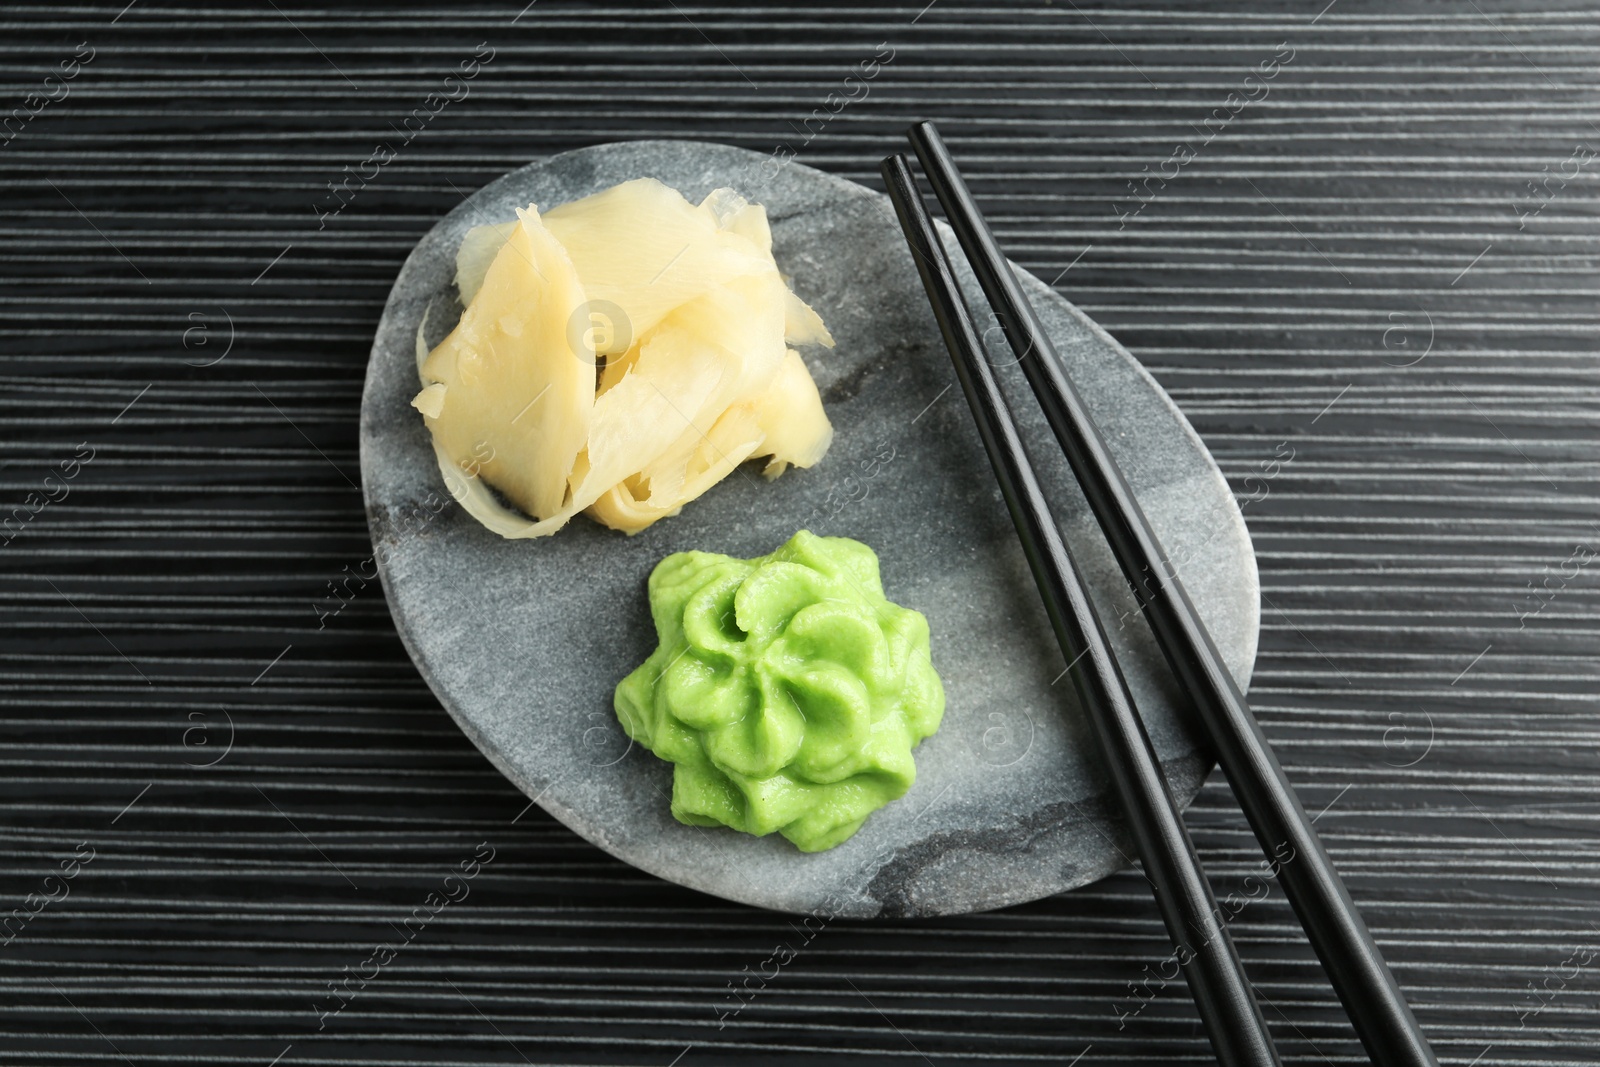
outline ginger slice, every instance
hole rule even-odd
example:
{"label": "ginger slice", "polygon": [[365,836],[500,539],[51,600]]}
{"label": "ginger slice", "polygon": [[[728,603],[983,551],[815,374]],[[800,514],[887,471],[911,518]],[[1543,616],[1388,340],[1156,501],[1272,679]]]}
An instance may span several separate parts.
{"label": "ginger slice", "polygon": [[454,329],[429,355],[420,369],[425,386],[414,403],[422,411],[439,453],[459,468],[488,481],[512,504],[538,519],[550,518],[562,512],[575,459],[588,438],[594,401],[595,356],[580,333],[566,328],[587,297],[567,254],[532,209],[519,212],[519,221],[486,271],[482,284]]}

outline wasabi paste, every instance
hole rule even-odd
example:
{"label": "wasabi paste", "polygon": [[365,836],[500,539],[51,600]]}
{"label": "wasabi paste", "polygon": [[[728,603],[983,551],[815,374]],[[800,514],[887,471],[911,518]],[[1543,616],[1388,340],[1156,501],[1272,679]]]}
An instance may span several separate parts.
{"label": "wasabi paste", "polygon": [[800,532],[769,556],[746,560],[702,552],[673,553],[656,566],[648,582],[649,599],[660,646],[616,687],[615,709],[628,735],[675,766],[671,810],[677,820],[692,825],[721,825],[762,837],[776,831],[807,853],[830,849],[852,836],[872,812],[907,792],[916,777],[911,749],[938,729],[944,708],[944,689],[930,662],[929,627],[922,615],[885,599],[876,554],[860,541]]}

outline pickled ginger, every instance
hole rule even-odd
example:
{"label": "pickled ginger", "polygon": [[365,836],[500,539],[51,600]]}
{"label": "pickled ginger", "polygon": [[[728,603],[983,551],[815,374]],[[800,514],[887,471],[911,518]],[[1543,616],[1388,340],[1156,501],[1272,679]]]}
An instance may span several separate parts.
{"label": "pickled ginger", "polygon": [[821,317],[789,288],[774,259],[766,211],[730,189],[717,189],[697,205],[656,179],[644,177],[540,213],[532,204],[515,220],[468,231],[457,253],[456,281],[464,311],[455,329],[431,352],[419,352],[422,387],[413,402],[430,429],[445,482],[467,511],[495,533],[514,538],[551,535],[579,512],[630,535],[678,512],[747,460],[764,459],[767,478],[821,461],[834,433],[799,346],[834,346]]}

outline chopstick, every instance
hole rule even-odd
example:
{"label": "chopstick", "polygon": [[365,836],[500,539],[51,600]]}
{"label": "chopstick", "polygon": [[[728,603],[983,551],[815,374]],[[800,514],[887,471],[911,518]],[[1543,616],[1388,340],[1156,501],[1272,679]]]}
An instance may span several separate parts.
{"label": "chopstick", "polygon": [[1063,451],[1178,681],[1194,700],[1232,788],[1372,1061],[1389,1067],[1437,1067],[1437,1061],[1394,978],[1267,741],[1130,488],[1063,367],[932,122],[912,126],[907,134]]}
{"label": "chopstick", "polygon": [[1062,539],[993,374],[982,355],[982,344],[904,156],[886,158],[881,169],[979,430],[1077,692],[1101,748],[1167,929],[1179,951],[1179,960],[1220,1063],[1227,1067],[1278,1065],[1280,1061],[1158,761],[1076,567]]}

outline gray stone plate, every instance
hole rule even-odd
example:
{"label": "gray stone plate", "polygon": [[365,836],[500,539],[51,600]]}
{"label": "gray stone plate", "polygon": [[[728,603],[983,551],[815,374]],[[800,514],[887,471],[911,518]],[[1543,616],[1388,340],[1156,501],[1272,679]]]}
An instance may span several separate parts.
{"label": "gray stone plate", "polygon": [[[654,141],[602,145],[557,156],[508,174],[461,203],[422,239],[400,272],[376,334],[361,411],[361,463],[369,521],[396,627],[424,678],[464,731],[507,777],[561,822],[606,851],[659,877],[725,898],[780,910],[842,917],[954,915],[1024,902],[1093,881],[1129,864],[1132,851],[1042,609],[908,252],[884,195],[805,167],[710,143]],[[486,531],[448,498],[421,417],[407,404],[418,388],[414,339],[427,308],[431,345],[456,322],[453,254],[468,227],[512,218],[517,205],[553,206],[637,176],[656,176],[694,200],[725,184],[768,206],[779,265],[832,329],[838,348],[805,352],[837,432],[831,451],[819,466],[766,483],[747,466],[674,517],[631,539],[580,517],[551,539],[506,541]],[[782,839],[679,825],[668,813],[671,767],[626,739],[612,714],[613,686],[654,647],[645,578],[662,556],[690,548],[747,556],[770,552],[799,528],[860,539],[878,551],[888,596],[927,615],[948,701],[942,730],[917,749],[918,780],[908,795],[872,816],[855,838],[828,852],[806,856]],[[1258,621],[1258,581],[1247,532],[1229,490],[1195,433],[1159,386],[1111,337],[1035,277],[1023,275],[1029,293],[1241,685],[1253,664]],[[992,347],[1070,544],[1088,578],[1176,796],[1187,804],[1212,765],[1087,508],[994,329]],[[984,307],[964,262],[962,280],[975,307]]]}

